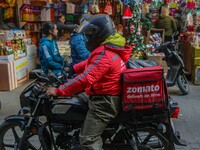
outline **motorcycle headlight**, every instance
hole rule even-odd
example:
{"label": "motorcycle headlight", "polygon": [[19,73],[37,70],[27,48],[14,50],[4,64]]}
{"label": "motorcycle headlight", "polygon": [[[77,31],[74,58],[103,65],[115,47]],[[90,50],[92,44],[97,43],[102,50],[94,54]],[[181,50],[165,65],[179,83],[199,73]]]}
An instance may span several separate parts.
{"label": "motorcycle headlight", "polygon": [[34,107],[34,106],[37,102],[38,96],[43,92],[43,88],[39,83],[35,82],[31,84],[21,93],[20,98],[20,102],[21,108],[26,107]]}

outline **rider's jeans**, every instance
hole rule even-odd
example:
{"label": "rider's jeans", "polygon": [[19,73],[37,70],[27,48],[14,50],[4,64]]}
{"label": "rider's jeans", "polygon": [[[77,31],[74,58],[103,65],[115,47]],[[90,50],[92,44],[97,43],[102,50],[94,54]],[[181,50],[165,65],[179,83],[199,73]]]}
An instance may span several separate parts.
{"label": "rider's jeans", "polygon": [[82,149],[83,150],[102,150],[103,143],[101,137],[101,135],[106,127],[107,127],[108,123],[116,117],[120,110],[121,106],[121,100],[120,96],[113,96],[106,95],[102,96],[92,96],[89,101],[89,108],[85,121],[83,125],[79,136]]}

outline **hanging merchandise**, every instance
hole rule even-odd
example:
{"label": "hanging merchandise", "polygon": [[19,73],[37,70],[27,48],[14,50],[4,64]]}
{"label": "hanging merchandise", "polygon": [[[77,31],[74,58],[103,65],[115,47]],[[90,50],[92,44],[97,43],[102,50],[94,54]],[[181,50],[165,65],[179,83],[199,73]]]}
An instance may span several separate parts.
{"label": "hanging merchandise", "polygon": [[195,8],[195,0],[188,0],[186,1],[187,3],[187,7],[188,9],[192,9]]}
{"label": "hanging merchandise", "polygon": [[0,3],[0,7],[4,8],[8,8],[9,6],[9,4],[5,1],[7,0],[1,0]]}
{"label": "hanging merchandise", "polygon": [[141,27],[139,25],[136,33],[137,36],[141,36]]}
{"label": "hanging merchandise", "polygon": [[165,5],[166,4],[169,4],[170,2],[170,0],[164,0]]}
{"label": "hanging merchandise", "polygon": [[9,19],[14,17],[14,8],[12,7],[9,8],[4,10],[4,19]]}
{"label": "hanging merchandise", "polygon": [[179,9],[178,4],[174,2],[175,3],[171,3],[170,6],[170,16],[175,17],[175,15],[178,11]]}
{"label": "hanging merchandise", "polygon": [[10,7],[14,7],[16,4],[16,0],[6,0],[6,3],[9,4]]}
{"label": "hanging merchandise", "polygon": [[56,4],[59,0],[49,0],[49,3],[52,4]]}
{"label": "hanging merchandise", "polygon": [[144,14],[149,13],[149,4],[148,3],[144,3],[142,9],[142,11]]}
{"label": "hanging merchandise", "polygon": [[112,13],[112,4],[111,6],[110,1],[107,1],[106,5],[104,9],[104,13],[111,15]]}
{"label": "hanging merchandise", "polygon": [[46,5],[47,1],[48,0],[30,0],[30,4],[33,6],[42,6]]}
{"label": "hanging merchandise", "polygon": [[124,11],[123,16],[122,18],[125,19],[131,19],[133,16],[132,12],[129,6],[127,5]]}
{"label": "hanging merchandise", "polygon": [[192,12],[189,12],[187,15],[187,25],[188,31],[194,31],[194,26],[193,19]]}
{"label": "hanging merchandise", "polygon": [[66,10],[67,14],[74,14],[75,12],[75,5],[71,3],[67,3],[67,8],[66,6],[67,12]]}
{"label": "hanging merchandise", "polygon": [[145,3],[152,3],[153,0],[144,0]]}
{"label": "hanging merchandise", "polygon": [[175,2],[173,3],[171,3],[170,6],[171,9],[175,9],[178,10],[179,8],[178,4]]}
{"label": "hanging merchandise", "polygon": [[196,18],[198,26],[200,23],[200,9],[198,9],[196,13],[196,17],[198,18]]}
{"label": "hanging merchandise", "polygon": [[86,14],[88,13],[88,7],[87,3],[85,3],[83,9],[83,13]]}
{"label": "hanging merchandise", "polygon": [[96,0],[94,0],[93,3],[92,8],[91,6],[92,10],[92,13],[95,14],[96,14],[100,12],[99,7],[96,2]]}
{"label": "hanging merchandise", "polygon": [[132,23],[130,26],[130,32],[131,34],[135,33],[135,27]]}

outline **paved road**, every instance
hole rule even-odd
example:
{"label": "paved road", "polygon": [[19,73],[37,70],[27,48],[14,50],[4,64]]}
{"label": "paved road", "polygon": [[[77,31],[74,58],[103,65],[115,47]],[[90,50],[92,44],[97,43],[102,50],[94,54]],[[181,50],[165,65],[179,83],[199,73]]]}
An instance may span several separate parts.
{"label": "paved road", "polygon": [[181,135],[181,137],[188,141],[188,146],[186,147],[178,147],[175,149],[182,150],[200,150],[200,106],[200,86],[194,86],[191,84],[190,88],[190,92],[189,94],[185,96],[181,96],[178,88],[177,87],[171,88],[169,88],[169,92],[174,100],[178,102],[180,106],[181,110],[179,116],[180,117],[176,120],[175,121],[175,125],[176,129],[180,131]]}
{"label": "paved road", "polygon": [[[175,121],[175,125],[176,129],[180,131],[181,135],[181,137],[188,141],[188,146],[186,147],[179,147],[179,146],[175,149],[180,150],[200,150],[200,98],[200,86],[193,86],[191,83],[190,90],[190,94],[189,94],[185,96],[181,96],[179,91],[177,87],[169,88],[169,92],[174,100],[178,102],[181,108],[181,111],[178,119],[176,120]],[[12,114],[16,114],[18,112],[19,108],[19,97],[20,93],[27,85],[27,84],[23,86],[19,88],[18,88],[11,92],[0,92],[0,99],[2,103],[2,108],[0,112],[0,122],[7,116]]]}

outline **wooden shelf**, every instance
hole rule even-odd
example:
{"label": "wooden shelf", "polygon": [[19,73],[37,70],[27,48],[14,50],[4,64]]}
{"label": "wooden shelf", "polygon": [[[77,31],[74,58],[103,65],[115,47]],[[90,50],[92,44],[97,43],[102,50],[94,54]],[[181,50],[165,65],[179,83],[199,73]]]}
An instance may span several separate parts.
{"label": "wooden shelf", "polygon": [[29,31],[32,33],[40,33],[40,31]]}
{"label": "wooden shelf", "polygon": [[49,21],[25,21],[21,20],[20,22],[33,23],[38,23],[51,22]]}

